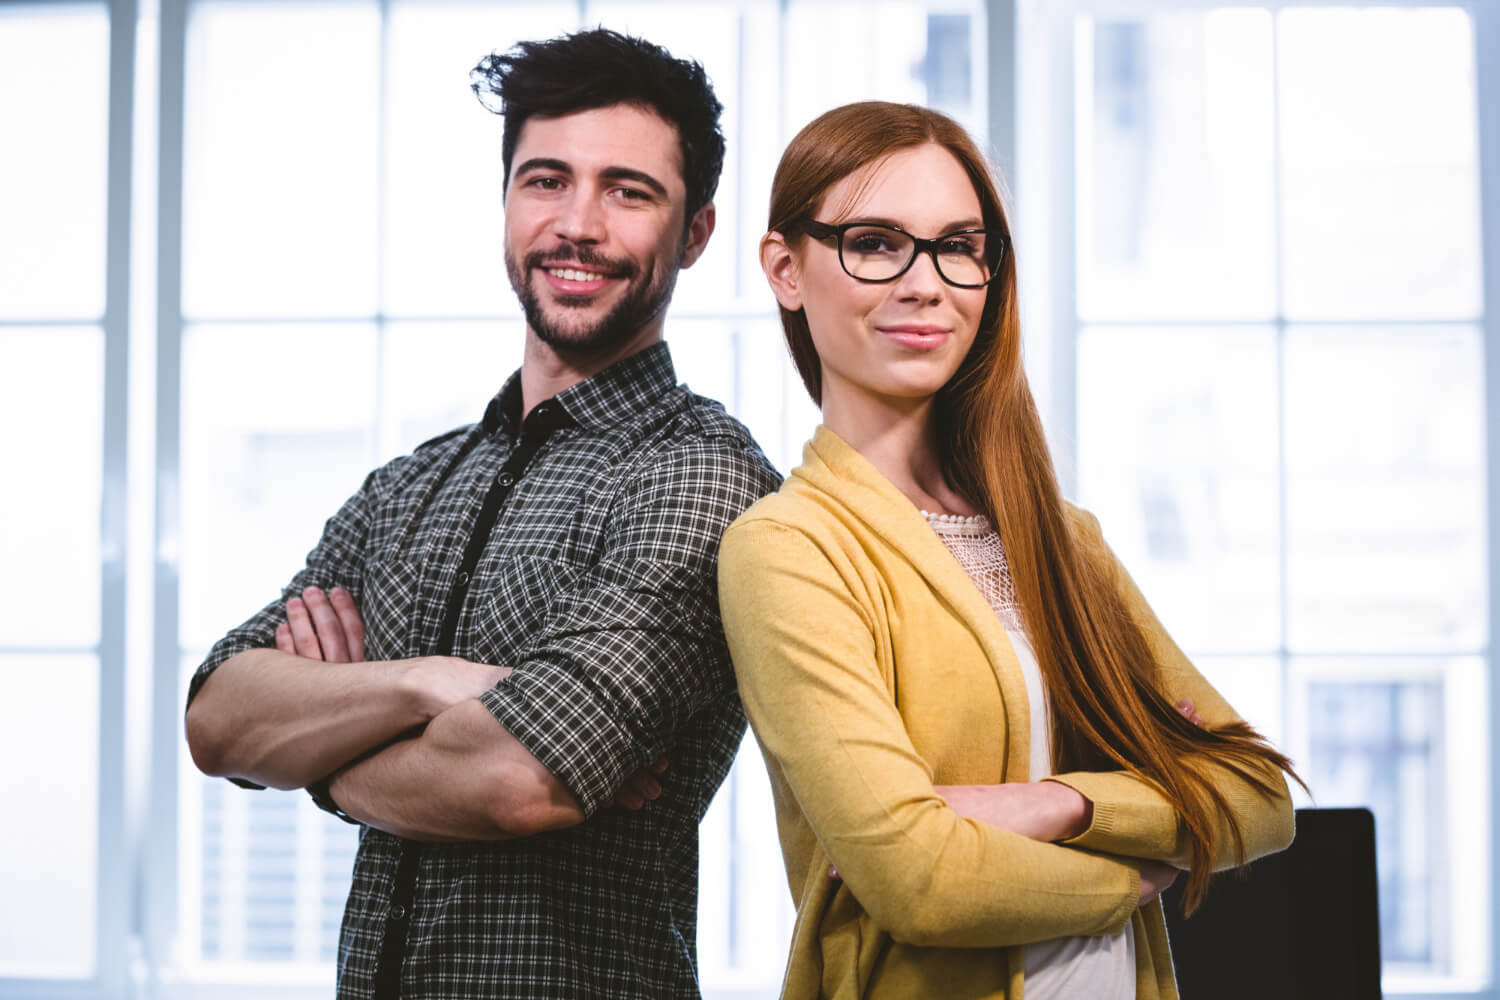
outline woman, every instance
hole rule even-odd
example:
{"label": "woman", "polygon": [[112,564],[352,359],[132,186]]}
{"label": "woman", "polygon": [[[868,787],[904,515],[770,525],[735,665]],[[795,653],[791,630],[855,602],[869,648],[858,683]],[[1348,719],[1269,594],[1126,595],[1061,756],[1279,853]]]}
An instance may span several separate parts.
{"label": "woman", "polygon": [[794,138],[777,169],[761,257],[796,365],[824,417],[798,470],[728,529],[720,555],[721,607],[742,696],[771,773],[780,838],[798,915],[784,997],[1160,998],[1176,996],[1158,893],[1186,868],[1188,905],[1201,899],[1210,873],[1285,847],[1292,835],[1292,811],[1282,771],[1290,765],[1234,714],[1173,645],[1104,543],[1094,518],[1063,503],[1020,361],[1015,269],[1004,212],[983,158],[956,122],[923,108],[874,102],[834,109]]}

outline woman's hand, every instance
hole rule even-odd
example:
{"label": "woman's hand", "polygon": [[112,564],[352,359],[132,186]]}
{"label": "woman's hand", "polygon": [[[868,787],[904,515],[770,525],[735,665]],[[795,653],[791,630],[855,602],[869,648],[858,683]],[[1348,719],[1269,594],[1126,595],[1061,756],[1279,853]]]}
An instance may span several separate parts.
{"label": "woman's hand", "polygon": [[935,790],[959,815],[1014,832],[1035,840],[1047,842],[1066,840],[1081,835],[1092,821],[1092,803],[1079,792],[1059,782],[1041,781],[1037,782],[987,785],[935,786]]}

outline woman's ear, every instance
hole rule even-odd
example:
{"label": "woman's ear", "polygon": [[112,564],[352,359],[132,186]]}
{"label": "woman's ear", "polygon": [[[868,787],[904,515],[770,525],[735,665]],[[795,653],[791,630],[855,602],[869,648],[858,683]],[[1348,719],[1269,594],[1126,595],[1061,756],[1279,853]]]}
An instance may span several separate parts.
{"label": "woman's ear", "polygon": [[773,292],[781,306],[791,312],[796,312],[802,308],[800,289],[800,269],[796,258],[783,235],[775,231],[770,231],[762,239],[760,245],[760,258],[763,271]]}

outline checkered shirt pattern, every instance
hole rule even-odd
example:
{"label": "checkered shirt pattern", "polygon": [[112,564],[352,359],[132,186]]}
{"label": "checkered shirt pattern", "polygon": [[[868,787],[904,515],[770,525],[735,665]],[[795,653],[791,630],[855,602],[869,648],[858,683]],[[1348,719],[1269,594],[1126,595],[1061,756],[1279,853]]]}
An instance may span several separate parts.
{"label": "checkered shirt pattern", "polygon": [[[238,651],[274,645],[274,630],[285,620],[284,601],[310,585],[347,587],[363,612],[371,661],[435,653],[449,597],[464,589],[451,653],[479,662],[513,665],[515,671],[480,698],[493,715],[568,786],[589,817],[577,827],[515,841],[421,846],[409,913],[391,904],[401,855],[416,846],[379,830],[363,828],[340,939],[338,997],[369,998],[385,934],[406,933],[399,983],[404,998],[547,997],[696,997],[697,827],[739,746],[745,725],[717,612],[716,561],[720,534],[749,504],[778,487],[778,476],[745,429],[718,405],[677,385],[668,349],[661,343],[559,394],[519,425],[520,378],[512,376],[478,424],[451,432],[376,470],[335,516],[282,596],[219,642],[191,680],[189,701],[216,667]],[[460,580],[460,564],[486,493],[531,433],[545,435],[502,504],[470,580]],[[670,751],[663,796],[638,812],[602,807],[625,777]]]}

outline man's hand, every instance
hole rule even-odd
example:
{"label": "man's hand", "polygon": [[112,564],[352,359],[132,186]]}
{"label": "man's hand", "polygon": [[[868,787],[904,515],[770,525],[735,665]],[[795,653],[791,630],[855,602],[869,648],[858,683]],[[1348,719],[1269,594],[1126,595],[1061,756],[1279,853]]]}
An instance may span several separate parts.
{"label": "man's hand", "polygon": [[[364,658],[365,627],[357,606],[349,592],[340,586],[326,592],[310,586],[298,597],[289,598],[286,607],[288,623],[277,628],[276,636],[277,648],[283,652],[326,662],[361,662]],[[420,703],[425,714],[432,717],[461,701],[476,698],[512,672],[511,667],[480,664],[457,657],[433,656],[411,659],[402,682]]]}
{"label": "man's hand", "polygon": [[653,763],[642,768],[627,778],[620,788],[604,803],[604,807],[617,806],[634,811],[642,808],[647,801],[654,801],[661,795],[662,789],[657,776],[665,772],[669,763],[668,757],[664,756]]}
{"label": "man's hand", "polygon": [[1155,899],[1164,891],[1171,886],[1181,872],[1177,868],[1160,861],[1137,859],[1135,863],[1140,872],[1140,887],[1138,905],[1143,906]]}
{"label": "man's hand", "polygon": [[276,644],[279,651],[327,662],[359,662],[364,660],[364,623],[352,596],[343,587],[334,587],[326,595],[319,587],[307,587],[300,596],[289,599],[286,605],[288,623],[276,627]]}

